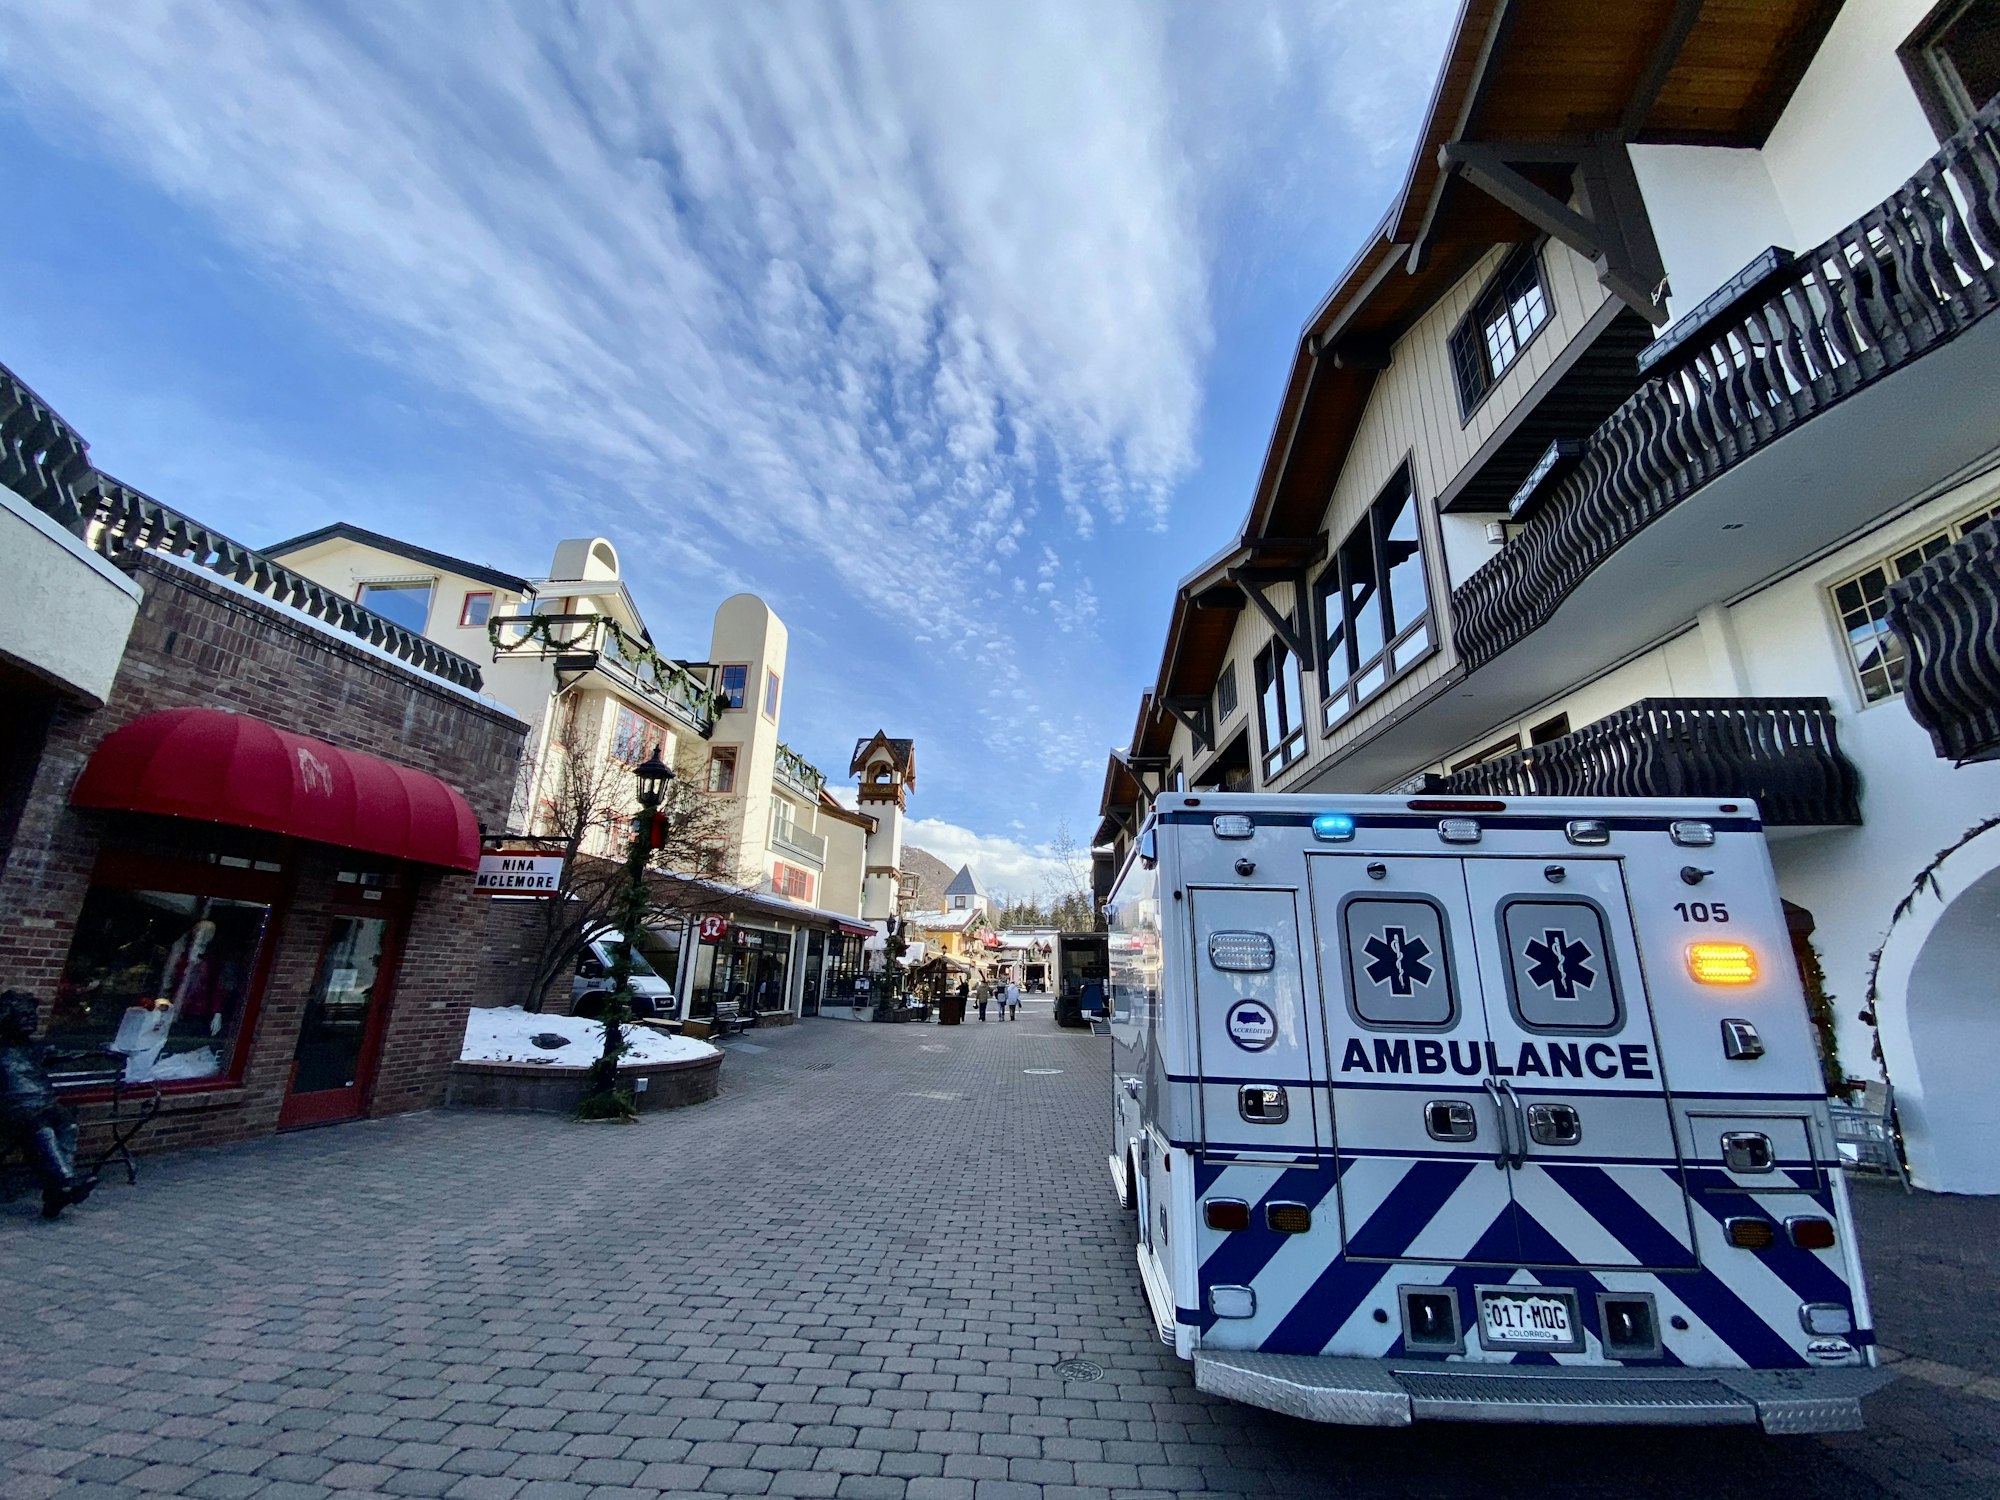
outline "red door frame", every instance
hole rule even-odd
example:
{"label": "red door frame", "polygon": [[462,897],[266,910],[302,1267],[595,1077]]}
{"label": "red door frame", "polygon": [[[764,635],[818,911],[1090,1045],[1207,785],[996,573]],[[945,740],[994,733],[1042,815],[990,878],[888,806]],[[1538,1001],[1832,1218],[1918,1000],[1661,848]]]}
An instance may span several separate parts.
{"label": "red door frame", "polygon": [[[388,1014],[393,1006],[403,950],[413,908],[413,886],[409,884],[386,890],[379,904],[342,894],[328,905],[329,922],[313,972],[313,986],[316,991],[326,970],[326,962],[333,938],[333,920],[348,917],[385,920],[383,947],[357,1060],[355,1081],[351,1087],[300,1094],[291,1089],[297,1072],[296,1051],[298,1037],[294,1038],[294,1058],[288,1065],[287,1092],[280,1106],[277,1127],[280,1131],[349,1122],[367,1115],[372,1096]],[[307,1020],[302,1011],[300,1036]],[[412,880],[411,872],[405,872],[405,882]]]}

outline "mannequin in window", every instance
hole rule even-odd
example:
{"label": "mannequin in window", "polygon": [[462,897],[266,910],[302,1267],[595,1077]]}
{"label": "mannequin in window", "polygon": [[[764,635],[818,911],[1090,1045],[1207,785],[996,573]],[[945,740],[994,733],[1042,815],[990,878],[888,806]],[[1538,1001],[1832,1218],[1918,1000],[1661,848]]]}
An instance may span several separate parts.
{"label": "mannequin in window", "polygon": [[33,996],[15,989],[0,993],[0,1137],[23,1148],[43,1194],[43,1218],[56,1219],[65,1207],[85,1201],[96,1184],[95,1174],[77,1171],[75,1159],[78,1131],[74,1116],[58,1100],[45,1072],[48,1062],[62,1056],[34,1040],[39,1010]]}

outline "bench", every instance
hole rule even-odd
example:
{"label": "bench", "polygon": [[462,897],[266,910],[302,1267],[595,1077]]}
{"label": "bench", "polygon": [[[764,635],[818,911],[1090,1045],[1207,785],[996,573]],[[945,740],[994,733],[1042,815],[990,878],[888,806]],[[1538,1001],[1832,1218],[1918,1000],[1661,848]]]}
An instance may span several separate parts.
{"label": "bench", "polygon": [[[108,1116],[93,1123],[93,1127],[109,1127],[109,1144],[92,1156],[79,1152],[77,1167],[93,1178],[115,1159],[124,1166],[129,1186],[137,1183],[137,1166],[129,1146],[160,1111],[163,1092],[158,1084],[129,1085],[124,1078],[127,1060],[123,1054],[106,1051],[52,1056],[45,1073],[58,1098],[85,1094],[105,1097],[110,1105]],[[0,1141],[0,1197],[15,1197],[20,1189],[9,1190],[7,1180],[26,1171],[27,1160],[21,1145]]]}

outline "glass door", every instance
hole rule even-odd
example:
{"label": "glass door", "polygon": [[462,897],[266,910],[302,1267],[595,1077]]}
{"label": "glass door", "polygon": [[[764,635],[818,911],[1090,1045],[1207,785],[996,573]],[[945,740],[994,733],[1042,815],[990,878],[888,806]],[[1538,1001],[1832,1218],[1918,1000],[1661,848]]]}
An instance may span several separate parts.
{"label": "glass door", "polygon": [[280,1112],[279,1128],[331,1123],[360,1117],[375,1069],[392,978],[391,921],[385,916],[336,914],[301,1024],[289,1092]]}

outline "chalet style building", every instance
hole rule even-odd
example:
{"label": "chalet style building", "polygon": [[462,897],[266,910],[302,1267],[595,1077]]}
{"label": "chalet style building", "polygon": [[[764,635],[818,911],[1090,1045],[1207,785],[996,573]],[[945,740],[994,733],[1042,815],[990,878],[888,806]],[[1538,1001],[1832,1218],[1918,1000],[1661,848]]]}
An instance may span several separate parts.
{"label": "chalet style building", "polygon": [[[632,770],[656,750],[705,803],[704,841],[674,892],[685,914],[654,926],[640,939],[648,962],[671,983],[696,1019],[710,1016],[718,997],[733,999],[764,1024],[817,1012],[823,994],[852,982],[869,927],[860,921],[864,861],[872,818],[843,806],[828,792],[826,775],[781,740],[780,724],[789,672],[787,627],[761,598],[744,593],[717,607],[705,660],[685,661],[658,651],[627,585],[615,545],[604,537],[573,538],[557,544],[546,577],[525,579],[342,522],[274,544],[267,554],[409,630],[482,661],[486,691],[531,725],[505,833],[535,837],[560,833],[581,799],[615,813],[636,804]],[[623,859],[629,825],[616,815],[598,817],[586,831],[584,853],[597,858]],[[492,948],[509,950],[506,902],[489,912]]]}
{"label": "chalet style building", "polygon": [[1613,6],[1570,0],[1466,0],[1400,191],[1303,328],[1242,526],[1175,588],[1158,673],[1106,778],[1098,839],[1122,862],[1153,798],[1170,791],[1745,796],[1760,804],[1831,1081],[1887,1074],[1917,1181],[1940,1190],[2000,1193],[2000,1161],[1986,1145],[2000,1055],[2000,825],[2000,621],[1992,516],[2000,500],[2000,132],[1997,0],[1696,0]]}

